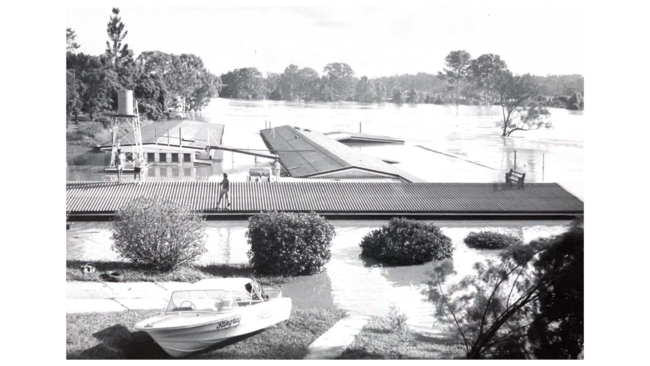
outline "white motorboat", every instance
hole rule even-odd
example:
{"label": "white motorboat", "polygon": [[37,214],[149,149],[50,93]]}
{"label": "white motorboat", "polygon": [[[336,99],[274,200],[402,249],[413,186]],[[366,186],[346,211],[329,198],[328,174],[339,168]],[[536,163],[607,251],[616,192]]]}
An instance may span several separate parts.
{"label": "white motorboat", "polygon": [[172,357],[181,357],[193,352],[201,350],[234,337],[254,332],[286,320],[290,317],[292,303],[290,298],[282,297],[281,290],[270,287],[262,287],[255,279],[245,278],[225,278],[204,280],[191,285],[187,289],[173,292],[164,313],[135,324],[137,330],[146,332]]}

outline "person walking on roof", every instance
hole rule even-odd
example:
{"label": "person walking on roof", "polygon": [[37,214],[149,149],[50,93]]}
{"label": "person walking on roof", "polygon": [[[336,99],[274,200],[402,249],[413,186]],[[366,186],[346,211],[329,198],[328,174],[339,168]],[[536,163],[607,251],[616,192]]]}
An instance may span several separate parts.
{"label": "person walking on roof", "polygon": [[227,204],[227,207],[230,207],[231,204],[229,194],[229,184],[228,175],[225,173],[223,173],[223,180],[217,185],[222,187],[221,188],[221,193],[220,193],[217,206],[220,207],[220,202],[224,195],[225,195]]}
{"label": "person walking on roof", "polygon": [[126,159],[125,155],[121,152],[121,149],[118,149],[117,152],[115,159],[115,165],[117,169],[118,177],[118,181],[122,183],[122,175],[125,163],[126,163]]}
{"label": "person walking on roof", "polygon": [[146,164],[142,156],[138,153],[137,152],[136,158],[134,161],[134,182],[135,182],[137,178],[138,184],[142,183],[142,169],[145,164]]}
{"label": "person walking on roof", "polygon": [[279,162],[279,160],[275,160],[273,168],[274,168],[274,174],[276,178],[276,182],[279,182],[280,180],[281,166]]}

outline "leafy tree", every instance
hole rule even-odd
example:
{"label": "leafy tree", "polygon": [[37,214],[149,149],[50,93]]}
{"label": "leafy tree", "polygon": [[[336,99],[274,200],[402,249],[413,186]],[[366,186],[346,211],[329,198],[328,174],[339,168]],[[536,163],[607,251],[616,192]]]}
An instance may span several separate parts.
{"label": "leafy tree", "polygon": [[387,89],[384,83],[380,81],[374,81],[373,83],[376,96],[376,101],[382,103],[387,96]]}
{"label": "leafy tree", "polygon": [[[78,101],[70,102],[75,105],[81,105],[81,111],[89,113],[91,120],[100,112],[112,109],[112,92],[118,87],[117,76],[115,72],[105,65],[99,57],[95,56],[86,55],[82,53],[77,54],[67,53],[66,68],[72,72],[72,83],[79,99]],[[76,93],[71,92],[67,95],[72,98]]]}
{"label": "leafy tree", "polygon": [[262,74],[255,68],[240,68],[221,75],[221,80],[223,84],[223,87],[221,95],[227,98],[242,99],[262,99],[266,95],[265,84]]}
{"label": "leafy tree", "polygon": [[377,98],[374,85],[369,81],[368,77],[364,76],[359,80],[356,86],[355,96],[355,100],[362,103],[370,103],[374,102]]}
{"label": "leafy tree", "polygon": [[[265,80],[265,89],[271,93],[267,97],[272,100],[282,100],[282,97],[279,88],[280,75],[276,73],[267,73],[267,76]],[[273,94],[273,98],[271,97]]]}
{"label": "leafy tree", "polygon": [[142,74],[151,77],[156,75],[163,84],[163,88],[160,94],[161,104],[160,108],[164,115],[170,108],[178,107],[176,97],[179,93],[179,88],[175,83],[173,59],[172,55],[157,51],[145,51],[140,54],[136,60],[137,67],[141,70]]}
{"label": "leafy tree", "polygon": [[411,104],[416,104],[420,103],[420,96],[418,92],[414,89],[412,89],[407,92],[407,102]]}
{"label": "leafy tree", "polygon": [[122,42],[129,32],[124,30],[125,26],[122,22],[118,12],[120,12],[118,8],[112,8],[112,15],[107,25],[107,32],[110,40],[106,42],[107,47],[106,52],[114,68],[117,68],[122,58],[133,56],[132,52],[128,48],[128,44],[122,45]]}
{"label": "leafy tree", "polygon": [[172,55],[172,70],[168,82],[172,95],[180,100],[182,112],[188,112],[194,110],[199,110],[209,103],[209,99],[218,95],[218,92],[221,87],[221,79],[211,74],[206,70],[200,57],[192,54],[183,54],[179,56]]}
{"label": "leafy tree", "polygon": [[445,59],[445,67],[442,72],[438,72],[438,77],[446,81],[450,88],[454,90],[456,105],[459,105],[460,94],[462,90],[468,83],[468,77],[471,70],[471,55],[467,52],[463,50],[453,51],[448,54]]}
{"label": "leafy tree", "polygon": [[66,31],[66,51],[68,52],[72,52],[74,53],[80,46],[75,42],[76,38],[76,34],[71,28],[67,28]]}
{"label": "leafy tree", "polygon": [[403,102],[403,94],[401,90],[397,88],[393,89],[392,102],[398,104],[402,104]]}
{"label": "leafy tree", "polygon": [[534,264],[536,278],[542,278],[552,275],[557,279],[552,286],[539,288],[539,300],[534,319],[528,331],[528,336],[534,356],[539,359],[576,359],[583,350],[584,346],[583,336],[584,332],[584,229],[583,224],[580,220],[574,224],[572,229],[557,239],[557,244],[551,246],[544,252],[540,254],[539,258]]}
{"label": "leafy tree", "polygon": [[297,74],[298,80],[297,91],[298,97],[306,100],[310,98],[315,93],[312,89],[316,82],[320,78],[318,72],[311,68],[307,67],[299,69]]}
{"label": "leafy tree", "polygon": [[298,88],[299,80],[298,74],[299,68],[297,65],[291,64],[284,71],[280,76],[279,84],[279,88],[284,100],[293,100],[299,97]]}
{"label": "leafy tree", "polygon": [[165,117],[165,96],[166,92],[165,87],[165,83],[162,75],[153,73],[153,74],[142,73],[136,84],[134,94],[138,101],[138,107],[140,115],[149,120],[163,120]]}
{"label": "leafy tree", "polygon": [[354,95],[354,91],[353,90],[354,86],[353,82],[354,72],[348,64],[336,62],[338,63],[331,63],[326,65],[323,71],[325,72],[329,95],[328,101],[337,101],[346,100]]}
{"label": "leafy tree", "polygon": [[499,55],[489,54],[480,55],[477,59],[471,61],[470,67],[471,71],[470,78],[478,90],[482,95],[482,99],[489,103],[493,102],[494,93],[493,89],[496,75],[502,71],[507,70],[507,64],[501,59]]}
{"label": "leafy tree", "polygon": [[83,89],[77,84],[76,77],[74,70],[69,70],[63,69],[63,112],[64,120],[69,119],[73,114],[77,123],[82,104],[79,95],[79,89]]}
{"label": "leafy tree", "polygon": [[[580,272],[583,265],[583,231],[574,227],[569,232],[549,239],[538,239],[527,245],[518,245],[510,248],[503,253],[500,261],[489,260],[474,265],[475,275],[467,276],[457,283],[443,286],[450,271],[448,267],[438,265],[428,282],[427,296],[436,306],[436,315],[440,321],[449,324],[457,333],[466,351],[467,358],[527,358],[526,341],[530,336],[536,355],[549,355],[554,353],[541,351],[545,345],[555,349],[560,344],[567,354],[577,357],[576,350],[582,348],[582,310],[559,309],[563,300],[553,299],[561,291],[569,289],[573,292],[562,298],[569,299],[565,304],[580,305],[583,297],[581,275],[565,287],[563,282]],[[565,321],[566,328],[545,320]],[[550,331],[564,336],[563,341],[554,343],[557,338]],[[561,315],[567,315],[562,319],[555,318]],[[537,321],[538,327],[533,326]]]}
{"label": "leafy tree", "polygon": [[445,81],[432,74],[424,73],[421,72],[414,75],[410,74],[396,75],[388,77],[380,77],[371,80],[376,84],[384,84],[384,89],[383,98],[385,98],[388,92],[397,88],[404,90],[409,90],[414,89],[420,92],[428,92],[429,94],[442,93],[446,91]]}
{"label": "leafy tree", "polygon": [[501,107],[502,111],[502,120],[497,124],[502,130],[502,136],[507,137],[516,131],[528,131],[543,128],[550,128],[552,125],[549,119],[551,114],[545,107],[534,101],[534,97],[538,95],[538,87],[534,78],[529,75],[515,76],[509,71],[498,71],[494,77],[493,87],[495,92],[498,96],[498,103]]}
{"label": "leafy tree", "polygon": [[541,95],[550,96],[558,94],[559,95],[564,95],[568,96],[574,93],[579,93],[584,95],[584,76],[575,74],[573,75],[558,75],[534,76],[535,80],[538,82]]}
{"label": "leafy tree", "polygon": [[202,70],[199,81],[199,86],[195,88],[187,101],[187,111],[199,111],[208,105],[211,99],[218,96],[218,91],[221,87],[221,79],[217,76],[210,73],[206,70]]}

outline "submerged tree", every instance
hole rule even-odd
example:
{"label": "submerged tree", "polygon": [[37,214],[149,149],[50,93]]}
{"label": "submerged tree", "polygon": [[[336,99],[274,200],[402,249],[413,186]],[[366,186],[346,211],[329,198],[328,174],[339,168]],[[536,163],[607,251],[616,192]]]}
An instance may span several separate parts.
{"label": "submerged tree", "polygon": [[377,98],[375,88],[373,84],[369,80],[367,76],[363,76],[359,81],[356,86],[355,97],[355,101],[363,103],[370,103],[374,102]]}
{"label": "submerged tree", "polygon": [[412,89],[407,92],[407,102],[411,104],[416,104],[420,103],[420,94],[414,89]]}
{"label": "submerged tree", "polygon": [[[559,303],[552,307],[554,316],[549,317],[544,304],[552,304],[554,296],[565,290],[571,291],[570,297],[574,300],[564,305],[582,306],[582,276],[578,276],[565,288],[563,282],[583,269],[584,232],[577,224],[567,233],[548,239],[539,239],[528,244],[512,247],[501,255],[501,261],[488,260],[484,263],[475,263],[476,274],[464,278],[458,283],[445,285],[450,270],[442,266],[436,268],[428,283],[427,297],[436,305],[436,317],[456,331],[468,358],[528,358],[531,354],[527,349],[527,339],[531,339],[535,356],[553,353],[540,351],[545,344],[552,348],[558,345],[570,351],[554,353],[576,357],[582,347],[582,310],[560,310]],[[580,324],[580,326],[563,326],[544,323],[548,320],[563,322],[567,325]],[[552,343],[558,333],[562,334],[564,342]]]}
{"label": "submerged tree", "polygon": [[223,83],[222,96],[227,98],[242,99],[263,99],[266,94],[266,85],[262,73],[255,68],[243,68],[234,70],[233,70],[221,75],[221,82]]}
{"label": "submerged tree", "polygon": [[327,83],[330,101],[337,101],[346,100],[354,94],[354,71],[347,63],[336,63],[331,63],[326,65],[323,71],[325,74],[325,79]]}
{"label": "submerged tree", "polygon": [[493,79],[492,86],[494,91],[498,96],[498,103],[501,107],[502,111],[502,118],[497,124],[502,130],[502,137],[509,137],[513,132],[536,130],[542,128],[549,128],[553,125],[549,122],[550,112],[542,105],[534,101],[534,97],[538,95],[538,87],[535,79],[528,74],[519,76],[515,76],[508,70],[497,72]]}
{"label": "submerged tree", "polygon": [[395,88],[393,91],[392,98],[392,102],[398,104],[402,104],[403,102],[403,96],[402,92],[399,88]]}

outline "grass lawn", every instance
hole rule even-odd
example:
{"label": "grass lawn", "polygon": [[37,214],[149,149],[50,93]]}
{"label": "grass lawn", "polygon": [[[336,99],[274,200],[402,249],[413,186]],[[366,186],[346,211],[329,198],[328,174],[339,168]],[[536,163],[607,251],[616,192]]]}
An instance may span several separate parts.
{"label": "grass lawn", "polygon": [[447,359],[464,358],[464,348],[453,339],[428,338],[408,331],[394,331],[386,318],[373,317],[356,337],[339,358],[344,359]]}
{"label": "grass lawn", "polygon": [[[146,333],[137,331],[132,327],[139,321],[158,314],[159,310],[131,310],[126,312],[70,314],[66,314],[67,326],[67,359],[171,359]],[[308,347],[313,341],[330,328],[345,315],[344,311],[329,309],[301,309],[293,307],[289,320],[270,328],[213,346],[203,351],[191,354],[186,358],[211,359],[300,359],[306,357]]]}
{"label": "grass lawn", "polygon": [[[262,285],[276,285],[286,283],[290,281],[292,277],[256,275],[251,267],[247,265],[221,265],[217,264],[207,265],[198,265],[183,267],[171,272],[163,272],[151,269],[142,265],[133,264],[128,262],[110,261],[82,261],[68,260],[66,263],[66,281],[94,281],[96,282],[103,281],[100,275],[107,271],[118,271],[122,273],[124,277],[124,282],[195,282],[203,279],[227,277],[255,277]],[[96,268],[96,273],[85,274],[81,272],[80,267],[88,262]]]}

